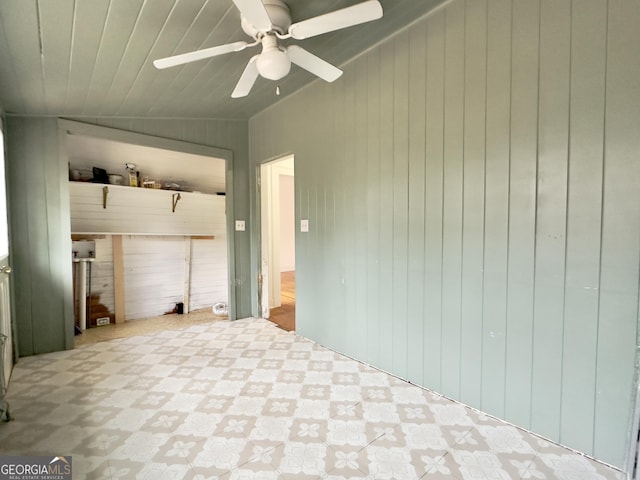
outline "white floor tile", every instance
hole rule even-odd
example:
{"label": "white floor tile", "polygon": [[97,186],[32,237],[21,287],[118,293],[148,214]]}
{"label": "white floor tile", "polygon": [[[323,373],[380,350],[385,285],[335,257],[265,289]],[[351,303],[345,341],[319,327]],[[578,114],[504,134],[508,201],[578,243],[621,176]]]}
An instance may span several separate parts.
{"label": "white floor tile", "polygon": [[427,479],[623,479],[622,473],[469,408],[336,353],[261,320],[248,319],[235,322],[219,322],[83,346],[75,350],[22,359],[15,367],[8,394],[15,421],[0,424],[0,451],[11,454],[72,455],[76,479],[252,479],[275,480],[308,479],[340,480]]}

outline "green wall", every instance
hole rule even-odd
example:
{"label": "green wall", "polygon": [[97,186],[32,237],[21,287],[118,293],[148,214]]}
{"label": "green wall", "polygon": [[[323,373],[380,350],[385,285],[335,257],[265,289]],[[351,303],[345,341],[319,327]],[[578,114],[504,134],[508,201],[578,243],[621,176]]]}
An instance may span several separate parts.
{"label": "green wall", "polygon": [[21,118],[8,116],[5,127],[7,151],[7,187],[11,261],[14,321],[17,328],[14,339],[17,343],[18,352],[21,356],[73,348],[74,320],[72,284],[71,247],[68,187],[68,169],[65,161],[60,161],[57,120],[47,118]]}
{"label": "green wall", "polygon": [[[588,0],[456,0],[344,66],[344,76],[333,84],[317,82],[250,119],[251,177],[256,178],[258,163],[289,153],[295,153],[297,219],[310,219],[310,233],[297,233],[297,331],[304,336],[615,465],[623,467],[633,406],[635,349],[637,344],[640,235],[640,98],[637,87],[640,76],[640,10],[635,2]],[[259,242],[254,234],[252,269],[257,275]],[[252,195],[254,230],[259,231],[258,200]]]}
{"label": "green wall", "polygon": [[[23,356],[73,348],[73,313],[68,178],[67,160],[60,142],[58,120],[54,118],[7,116],[6,128],[8,197],[12,264],[12,283],[19,355]],[[190,120],[83,118],[81,122],[230,150],[234,157],[233,185],[234,215],[238,218],[249,218],[248,173],[248,121],[234,120]],[[236,232],[234,240],[235,277],[232,281],[236,302],[236,318],[251,316],[250,293],[249,232]]]}

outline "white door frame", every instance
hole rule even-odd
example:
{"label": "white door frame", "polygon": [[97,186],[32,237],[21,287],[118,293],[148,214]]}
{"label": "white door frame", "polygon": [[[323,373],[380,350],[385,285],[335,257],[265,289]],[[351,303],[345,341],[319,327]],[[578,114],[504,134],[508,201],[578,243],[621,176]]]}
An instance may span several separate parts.
{"label": "white door frame", "polygon": [[[0,333],[4,334],[7,338],[4,347],[4,356],[0,360],[0,366],[3,370],[4,385],[0,385],[0,400],[2,397],[2,389],[7,387],[11,374],[13,366],[17,357],[14,346],[15,342],[14,334],[15,330],[14,325],[11,304],[10,264],[9,251],[8,219],[7,214],[6,185],[6,158],[4,144],[4,126],[0,118],[0,142],[2,150],[2,158],[0,158],[0,221],[3,227],[0,231],[2,247],[0,250]],[[0,404],[0,408],[4,405]]]}
{"label": "white door frame", "polygon": [[280,240],[280,223],[279,202],[280,192],[279,181],[280,175],[289,175],[294,176],[294,155],[290,154],[276,159],[267,161],[259,165],[259,190],[261,223],[259,244],[260,248],[260,269],[259,276],[261,280],[258,285],[258,306],[260,315],[264,318],[269,318],[269,309],[281,306],[280,294],[281,290],[280,267],[280,254],[279,250]]}

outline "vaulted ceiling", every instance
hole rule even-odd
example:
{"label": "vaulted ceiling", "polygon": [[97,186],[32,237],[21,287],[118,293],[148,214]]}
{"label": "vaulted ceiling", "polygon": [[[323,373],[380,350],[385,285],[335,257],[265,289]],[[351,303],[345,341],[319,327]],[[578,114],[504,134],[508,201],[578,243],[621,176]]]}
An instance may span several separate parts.
{"label": "vaulted ceiling", "polygon": [[[157,70],[152,63],[154,59],[241,40],[250,40],[240,27],[240,14],[231,0],[2,0],[0,4],[0,106],[6,112],[26,115],[159,117],[184,118],[247,118],[317,79],[295,65],[287,77],[279,81],[281,97],[275,95],[276,82],[259,78],[250,94],[244,98],[233,100],[230,96],[247,62],[258,50],[250,49],[163,70]],[[445,0],[380,0],[384,10],[384,18],[370,23],[295,42],[338,67],[438,6]],[[359,3],[360,0],[286,0],[294,22]]]}

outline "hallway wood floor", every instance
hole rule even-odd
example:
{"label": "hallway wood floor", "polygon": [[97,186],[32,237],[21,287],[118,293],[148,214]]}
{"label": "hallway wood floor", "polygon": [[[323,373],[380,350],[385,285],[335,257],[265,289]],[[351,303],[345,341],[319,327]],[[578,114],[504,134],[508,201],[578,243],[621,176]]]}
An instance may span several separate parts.
{"label": "hallway wood floor", "polygon": [[275,323],[281,328],[287,331],[295,331],[295,271],[281,272],[281,306],[279,307],[270,309],[270,316],[269,320]]}

